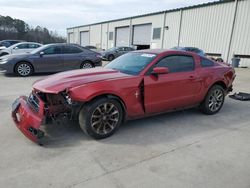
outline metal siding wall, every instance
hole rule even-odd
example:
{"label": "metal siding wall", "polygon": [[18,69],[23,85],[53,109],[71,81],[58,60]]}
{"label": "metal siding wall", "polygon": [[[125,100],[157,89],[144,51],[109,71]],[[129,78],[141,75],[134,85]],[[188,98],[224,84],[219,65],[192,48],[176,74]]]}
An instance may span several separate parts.
{"label": "metal siding wall", "polygon": [[92,45],[98,48],[102,47],[101,46],[101,24],[97,24],[99,25],[94,25],[90,26],[90,45]]}
{"label": "metal siding wall", "polygon": [[167,26],[169,27],[168,31],[167,29],[164,29],[165,34],[164,32],[163,47],[164,49],[168,49],[178,45],[178,39],[180,20],[180,11],[176,11],[178,12],[171,12],[166,14],[165,26]]}
{"label": "metal siding wall", "polygon": [[107,24],[102,24],[102,41],[101,48],[103,49],[107,49],[108,44],[107,43]]}
{"label": "metal siding wall", "polygon": [[[238,4],[234,29],[230,51],[229,55],[230,59],[233,57],[233,54],[250,55],[250,2],[249,0],[245,0],[243,1],[239,1]],[[250,59],[241,59],[240,66],[246,66],[250,67]]]}
{"label": "metal siding wall", "polygon": [[74,28],[73,31],[73,42],[71,43],[80,44],[80,37],[79,32],[79,28]]}
{"label": "metal siding wall", "polygon": [[208,53],[221,53],[223,58],[225,59],[227,55],[228,46],[232,24],[233,17],[234,11],[234,1],[229,3],[225,3],[211,6],[203,7],[192,9],[185,10],[183,11],[181,27],[180,42],[180,46],[194,46],[202,49]]}
{"label": "metal siding wall", "polygon": [[73,29],[67,29],[67,43],[70,43],[70,39],[72,36],[71,32],[72,33],[73,33]]}
{"label": "metal siding wall", "polygon": [[73,37],[74,37],[73,33],[68,33],[68,43],[72,43],[73,41]]}

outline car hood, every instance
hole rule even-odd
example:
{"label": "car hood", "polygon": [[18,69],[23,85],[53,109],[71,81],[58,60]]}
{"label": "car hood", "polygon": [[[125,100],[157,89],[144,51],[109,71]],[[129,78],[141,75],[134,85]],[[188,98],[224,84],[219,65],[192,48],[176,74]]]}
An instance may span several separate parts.
{"label": "car hood", "polygon": [[39,80],[34,83],[33,86],[34,89],[45,93],[52,93],[56,94],[62,91],[66,90],[86,84],[94,82],[102,81],[110,79],[115,79],[125,77],[131,77],[131,75],[125,74],[120,72],[116,70],[99,67],[101,68],[83,69],[68,71],[64,72],[55,74],[44,79]]}

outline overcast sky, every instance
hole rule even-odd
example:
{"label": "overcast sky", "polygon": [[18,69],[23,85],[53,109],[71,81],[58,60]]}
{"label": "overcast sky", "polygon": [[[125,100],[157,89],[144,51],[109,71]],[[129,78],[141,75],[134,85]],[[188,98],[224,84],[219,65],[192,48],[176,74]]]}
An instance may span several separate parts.
{"label": "overcast sky", "polygon": [[57,31],[60,35],[66,36],[66,28],[81,25],[114,19],[138,15],[148,13],[164,10],[183,7],[186,6],[204,3],[213,1],[215,0],[145,0],[0,0],[0,15],[6,16],[6,15],[10,16],[14,18],[22,19],[30,25],[34,27],[38,25],[45,27],[53,31]]}

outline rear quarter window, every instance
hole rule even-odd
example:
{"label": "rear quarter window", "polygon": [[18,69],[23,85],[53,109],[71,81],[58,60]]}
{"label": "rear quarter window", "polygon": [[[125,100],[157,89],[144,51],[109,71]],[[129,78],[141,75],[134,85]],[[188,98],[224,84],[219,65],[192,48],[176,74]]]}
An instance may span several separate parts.
{"label": "rear quarter window", "polygon": [[210,67],[214,66],[214,62],[211,60],[205,58],[201,58],[201,67]]}

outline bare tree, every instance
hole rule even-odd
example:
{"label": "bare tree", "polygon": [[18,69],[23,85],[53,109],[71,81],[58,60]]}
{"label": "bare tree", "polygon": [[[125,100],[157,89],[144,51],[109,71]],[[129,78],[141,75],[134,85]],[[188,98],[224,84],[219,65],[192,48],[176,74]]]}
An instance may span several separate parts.
{"label": "bare tree", "polygon": [[1,16],[0,14],[0,40],[9,39],[17,39],[21,40],[37,42],[45,44],[52,43],[57,43],[66,42],[66,38],[60,36],[55,32],[50,31],[46,28],[45,27],[37,26],[34,28],[30,26],[22,20],[18,19],[14,19],[9,16]]}

